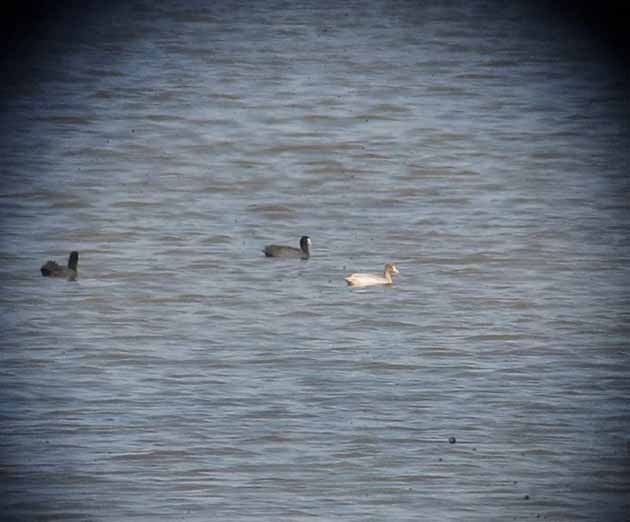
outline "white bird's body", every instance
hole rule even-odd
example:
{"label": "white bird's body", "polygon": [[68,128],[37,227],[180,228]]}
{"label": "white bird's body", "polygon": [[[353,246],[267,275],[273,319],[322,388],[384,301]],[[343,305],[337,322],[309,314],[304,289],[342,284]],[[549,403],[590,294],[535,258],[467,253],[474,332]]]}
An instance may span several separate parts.
{"label": "white bird's body", "polygon": [[399,273],[394,264],[385,264],[383,275],[364,273],[354,273],[344,278],[348,285],[357,287],[361,287],[379,285],[391,285],[393,281],[392,278],[392,274],[397,274]]}

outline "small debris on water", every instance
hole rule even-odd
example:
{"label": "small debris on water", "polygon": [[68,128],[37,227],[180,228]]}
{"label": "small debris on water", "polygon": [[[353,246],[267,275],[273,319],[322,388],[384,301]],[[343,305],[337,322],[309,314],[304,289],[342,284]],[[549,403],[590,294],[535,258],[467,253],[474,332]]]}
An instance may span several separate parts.
{"label": "small debris on water", "polygon": [[450,437],[449,437],[448,441],[451,445],[452,444],[456,443],[456,438],[452,436]]}

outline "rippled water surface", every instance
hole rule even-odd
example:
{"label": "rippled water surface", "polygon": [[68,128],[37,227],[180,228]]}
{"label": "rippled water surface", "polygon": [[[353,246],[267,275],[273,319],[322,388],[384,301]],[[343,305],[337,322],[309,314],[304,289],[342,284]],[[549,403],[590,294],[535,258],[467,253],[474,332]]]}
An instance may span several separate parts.
{"label": "rippled water surface", "polygon": [[[58,18],[35,45],[37,56],[4,86],[0,216],[1,295],[0,432],[3,517],[8,520],[555,520],[624,520],[629,510],[630,416],[628,170],[630,164],[627,92],[604,55],[569,26],[531,10],[462,3],[431,6],[373,1],[349,3],[136,4],[86,14],[72,25]],[[349,289],[342,278],[350,272],[380,271],[385,262],[395,262],[400,272],[391,288]],[[294,245],[305,233],[313,239],[313,255],[309,261],[266,259],[260,250],[270,242]],[[72,249],[80,251],[80,279],[75,283],[40,277],[39,268],[49,257],[64,262]]]}

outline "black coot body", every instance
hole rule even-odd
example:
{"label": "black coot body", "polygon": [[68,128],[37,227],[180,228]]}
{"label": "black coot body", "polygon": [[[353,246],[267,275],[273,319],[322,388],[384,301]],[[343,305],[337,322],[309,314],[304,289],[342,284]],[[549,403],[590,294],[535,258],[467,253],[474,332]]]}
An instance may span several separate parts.
{"label": "black coot body", "polygon": [[300,240],[300,248],[298,248],[280,245],[267,245],[262,252],[268,257],[276,257],[295,258],[308,259],[310,256],[311,239],[307,236],[302,236]]}

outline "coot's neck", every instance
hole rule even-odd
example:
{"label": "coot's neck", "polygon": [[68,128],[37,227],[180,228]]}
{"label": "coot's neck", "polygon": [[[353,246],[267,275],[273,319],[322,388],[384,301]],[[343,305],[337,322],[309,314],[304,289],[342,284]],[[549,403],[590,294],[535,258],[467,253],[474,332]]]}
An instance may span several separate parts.
{"label": "coot's neck", "polygon": [[74,251],[70,253],[70,254],[68,262],[68,268],[75,271],[77,270],[78,260],[78,252]]}

